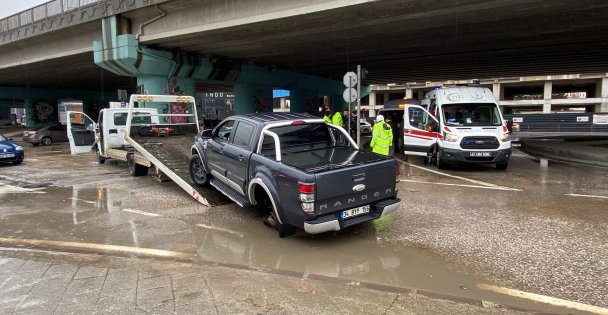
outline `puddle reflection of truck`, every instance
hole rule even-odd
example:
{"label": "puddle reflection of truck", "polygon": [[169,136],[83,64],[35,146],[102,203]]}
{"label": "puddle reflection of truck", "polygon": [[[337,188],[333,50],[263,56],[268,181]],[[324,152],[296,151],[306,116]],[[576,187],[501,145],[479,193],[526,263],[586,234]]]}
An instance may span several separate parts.
{"label": "puddle reflection of truck", "polygon": [[[202,204],[210,205],[210,200],[220,197],[211,189],[192,186],[188,168],[192,141],[199,131],[194,98],[188,96],[146,95],[134,95],[130,97],[129,107],[104,109],[100,111],[98,123],[96,123],[83,113],[71,111],[67,113],[68,135],[72,154],[88,153],[94,148],[99,163],[104,163],[108,158],[127,162],[130,174],[134,176],[145,176],[152,167],[160,180],[171,179],[189,194]],[[179,113],[169,114],[160,114],[159,109],[169,108],[178,109]]]}

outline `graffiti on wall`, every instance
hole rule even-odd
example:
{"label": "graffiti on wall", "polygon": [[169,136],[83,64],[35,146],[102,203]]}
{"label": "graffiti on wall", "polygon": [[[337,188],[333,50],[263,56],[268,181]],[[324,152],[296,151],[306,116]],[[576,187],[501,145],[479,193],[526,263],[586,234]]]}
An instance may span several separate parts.
{"label": "graffiti on wall", "polygon": [[45,124],[53,122],[57,122],[58,118],[57,117],[55,106],[50,104],[45,101],[39,101],[33,106],[26,106],[26,116],[33,121],[31,122],[36,125],[41,124]]}
{"label": "graffiti on wall", "polygon": [[[185,95],[185,91],[178,83],[177,79],[173,78],[169,83],[167,87],[163,90],[163,94],[182,96]],[[172,103],[167,105],[167,107],[163,111],[163,113],[180,114],[187,114],[187,104],[181,103]],[[187,116],[171,116],[170,121],[175,124],[187,123]]]}
{"label": "graffiti on wall", "polygon": [[254,95],[254,99],[255,111],[258,112],[267,112],[272,111],[271,100],[272,95],[263,95],[262,90],[258,89],[256,94]]}

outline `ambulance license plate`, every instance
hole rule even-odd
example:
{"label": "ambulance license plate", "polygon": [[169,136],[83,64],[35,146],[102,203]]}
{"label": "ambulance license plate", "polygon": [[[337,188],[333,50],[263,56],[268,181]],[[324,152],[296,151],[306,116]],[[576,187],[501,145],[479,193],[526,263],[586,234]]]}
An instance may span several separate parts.
{"label": "ambulance license plate", "polygon": [[491,152],[470,152],[469,155],[471,157],[489,157],[491,156]]}
{"label": "ambulance license plate", "polygon": [[345,220],[345,219],[365,214],[370,212],[370,205],[365,205],[367,206],[363,206],[347,210],[342,211],[341,214],[341,220]]}

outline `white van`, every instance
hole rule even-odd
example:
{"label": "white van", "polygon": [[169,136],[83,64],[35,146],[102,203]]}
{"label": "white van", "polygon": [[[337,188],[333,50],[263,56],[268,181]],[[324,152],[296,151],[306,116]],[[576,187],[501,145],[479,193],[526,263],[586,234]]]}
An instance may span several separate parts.
{"label": "white van", "polygon": [[435,162],[438,168],[443,168],[448,164],[457,163],[495,163],[497,170],[506,170],[512,152],[510,136],[508,130],[497,103],[491,91],[487,88],[467,86],[441,88],[428,92],[420,105],[407,105],[404,115],[404,154],[409,155],[425,156],[427,162]]}

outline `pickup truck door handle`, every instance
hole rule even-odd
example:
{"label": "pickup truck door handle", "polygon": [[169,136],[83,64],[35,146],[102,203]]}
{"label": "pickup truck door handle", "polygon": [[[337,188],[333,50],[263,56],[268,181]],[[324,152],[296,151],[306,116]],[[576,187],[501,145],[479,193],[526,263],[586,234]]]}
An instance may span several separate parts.
{"label": "pickup truck door handle", "polygon": [[117,134],[118,133],[117,129],[110,129],[108,130],[109,134]]}
{"label": "pickup truck door handle", "polygon": [[239,161],[243,161],[244,157],[242,154],[238,156]]}

